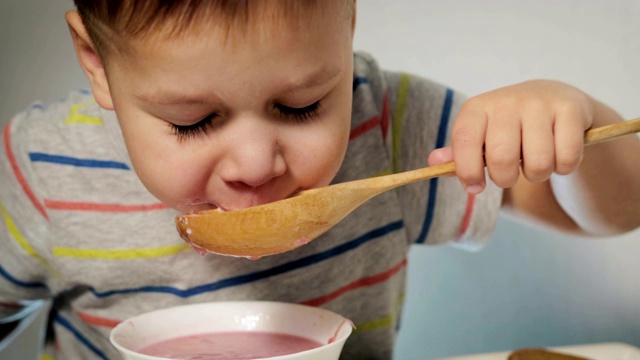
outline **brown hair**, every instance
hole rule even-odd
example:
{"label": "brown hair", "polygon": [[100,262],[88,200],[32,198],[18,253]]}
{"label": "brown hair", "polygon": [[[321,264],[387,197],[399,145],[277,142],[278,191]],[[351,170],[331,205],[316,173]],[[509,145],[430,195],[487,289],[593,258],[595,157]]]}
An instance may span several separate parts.
{"label": "brown hair", "polygon": [[[122,50],[123,39],[150,34],[159,34],[172,35],[181,33],[197,20],[205,18],[215,18],[220,20],[217,24],[226,27],[227,31],[236,26],[246,27],[250,23],[255,21],[254,16],[261,10],[257,7],[265,7],[267,3],[274,2],[266,0],[84,0],[74,0],[78,12],[98,54],[104,60],[109,51]],[[277,0],[277,15],[288,20],[298,20],[300,24],[320,8],[319,4],[327,0]],[[353,13],[355,0],[347,0],[349,15]],[[169,22],[172,26],[164,26]]]}

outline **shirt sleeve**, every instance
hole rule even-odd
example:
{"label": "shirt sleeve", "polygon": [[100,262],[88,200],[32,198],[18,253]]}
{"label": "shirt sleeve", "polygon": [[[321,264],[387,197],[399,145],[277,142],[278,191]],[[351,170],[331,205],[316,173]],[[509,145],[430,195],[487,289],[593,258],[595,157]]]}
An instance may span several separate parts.
{"label": "shirt sleeve", "polygon": [[49,220],[31,168],[28,150],[28,123],[29,111],[15,116],[2,130],[0,143],[0,302],[14,303],[29,299],[50,298],[49,283],[55,277],[56,271],[51,261],[51,252],[46,241],[46,235],[49,224]]}
{"label": "shirt sleeve", "polygon": [[[487,178],[487,189],[478,195],[470,195],[464,191],[457,178],[452,176],[430,179],[401,187],[396,190],[403,210],[403,217],[409,237],[414,243],[431,245],[447,243],[469,250],[478,250],[492,237],[498,217],[502,198],[502,190]],[[405,73],[391,72],[384,72],[388,91],[390,117],[389,128],[390,134],[387,138],[387,145],[392,162],[393,172],[407,171],[427,166],[427,155],[434,149],[450,145],[452,126],[465,99],[463,95],[435,82]]]}

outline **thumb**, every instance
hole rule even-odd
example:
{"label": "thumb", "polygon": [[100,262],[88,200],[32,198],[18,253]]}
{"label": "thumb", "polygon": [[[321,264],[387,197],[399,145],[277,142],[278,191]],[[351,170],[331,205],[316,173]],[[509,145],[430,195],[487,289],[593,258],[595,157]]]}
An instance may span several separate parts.
{"label": "thumb", "polygon": [[453,152],[451,146],[447,147],[436,149],[431,152],[428,157],[428,165],[430,166],[439,165],[444,163],[453,161]]}

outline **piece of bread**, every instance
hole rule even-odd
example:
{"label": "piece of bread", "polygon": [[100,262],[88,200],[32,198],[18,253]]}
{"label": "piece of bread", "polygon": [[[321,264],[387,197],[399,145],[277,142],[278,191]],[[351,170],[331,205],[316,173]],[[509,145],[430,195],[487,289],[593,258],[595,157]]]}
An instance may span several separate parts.
{"label": "piece of bread", "polygon": [[508,360],[590,360],[585,358],[557,352],[544,349],[520,349],[513,352],[509,355]]}

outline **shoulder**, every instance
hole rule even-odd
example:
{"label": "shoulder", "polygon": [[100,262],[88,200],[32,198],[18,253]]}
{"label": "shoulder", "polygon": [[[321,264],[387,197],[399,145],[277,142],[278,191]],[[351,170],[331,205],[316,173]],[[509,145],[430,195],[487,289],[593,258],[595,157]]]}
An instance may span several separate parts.
{"label": "shoulder", "polygon": [[[14,213],[16,223],[21,218],[25,218],[33,224],[39,219],[44,221],[47,217],[43,199],[47,194],[56,193],[49,185],[55,183],[63,176],[69,176],[58,171],[47,165],[64,161],[68,163],[70,153],[81,154],[79,137],[73,135],[73,131],[69,131],[65,122],[73,118],[72,114],[76,109],[75,104],[84,104],[91,98],[90,94],[83,92],[73,92],[67,99],[55,101],[47,104],[39,102],[33,103],[25,110],[17,114],[6,124],[2,130],[0,161],[0,197],[3,201],[7,211]],[[44,216],[38,216],[37,211]]]}
{"label": "shoulder", "polygon": [[370,83],[370,80],[380,81],[389,80],[394,80],[389,84],[397,82],[402,79],[409,81],[412,85],[425,88],[431,88],[436,90],[440,90],[449,88],[447,85],[437,81],[410,72],[398,70],[391,70],[386,68],[378,62],[374,56],[366,52],[354,52],[354,78],[361,78],[365,83]]}
{"label": "shoulder", "polygon": [[66,125],[78,118],[75,114],[86,113],[80,109],[85,104],[89,104],[92,98],[89,93],[83,92],[71,92],[67,98],[57,100],[49,103],[35,102],[31,104],[28,108],[14,116],[8,124],[5,130],[9,132],[12,138],[16,140],[14,143],[28,143],[33,146],[58,141],[64,141],[65,130],[68,130]]}
{"label": "shoulder", "polygon": [[381,112],[387,87],[382,69],[378,65],[377,61],[370,54],[363,52],[355,52],[354,57],[353,96],[354,109],[356,113],[365,109],[374,109],[376,113]]}
{"label": "shoulder", "polygon": [[409,105],[421,107],[427,107],[441,104],[445,101],[461,100],[465,100],[466,96],[462,93],[440,82],[421,76],[407,72],[397,71],[384,71],[385,80],[390,91],[394,92],[401,101],[410,101]]}
{"label": "shoulder", "polygon": [[[355,52],[354,57],[354,92],[361,84],[368,84],[376,98],[381,98],[387,93],[391,102],[398,106],[408,106],[412,108],[425,109],[438,107],[446,101],[450,101],[454,105],[460,106],[466,99],[466,95],[438,81],[406,71],[390,70],[383,68],[372,55],[364,52]],[[356,96],[353,101],[358,101]]]}
{"label": "shoulder", "polygon": [[[93,170],[107,169],[130,170],[130,165],[122,137],[119,131],[116,116],[100,108],[90,93],[83,91],[72,91],[66,99],[52,102],[47,104],[34,103],[29,108],[13,117],[3,130],[2,139],[4,154],[1,158],[2,172],[13,173],[21,182],[23,187],[27,186],[42,196],[49,194],[61,194],[64,186],[64,192],[69,193],[80,192],[78,183],[83,178],[100,176],[99,172]],[[85,187],[93,187],[93,182],[86,182]]]}
{"label": "shoulder", "polygon": [[81,154],[87,156],[97,155],[106,148],[112,147],[106,127],[105,111],[99,107],[90,93],[86,91],[71,91],[66,98],[46,104],[39,102],[34,103],[25,110],[13,117],[4,129],[4,141],[11,143],[11,148],[16,151],[32,157],[42,154],[73,156]]}

